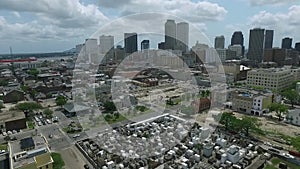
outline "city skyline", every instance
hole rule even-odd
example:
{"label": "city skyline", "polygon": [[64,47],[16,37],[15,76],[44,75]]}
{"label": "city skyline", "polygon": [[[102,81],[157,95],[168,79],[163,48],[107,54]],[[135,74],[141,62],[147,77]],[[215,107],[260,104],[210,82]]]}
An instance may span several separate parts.
{"label": "city skyline", "polygon": [[[296,42],[300,41],[300,34],[296,24],[298,19],[300,5],[299,2],[292,0],[282,2],[277,0],[269,1],[235,0],[229,3],[220,0],[200,1],[187,0],[175,1],[155,1],[157,3],[143,2],[143,8],[138,9],[133,7],[141,4],[137,1],[124,1],[117,3],[113,3],[102,0],[97,3],[89,0],[79,1],[69,1],[67,0],[62,3],[49,3],[50,1],[44,0],[36,4],[20,4],[15,1],[7,1],[5,0],[0,2],[0,22],[1,32],[0,36],[2,40],[0,44],[0,53],[9,53],[9,46],[13,47],[13,53],[47,52],[68,50],[77,44],[83,43],[85,39],[89,37],[102,26],[117,18],[131,14],[142,12],[162,12],[177,16],[185,20],[194,25],[208,36],[210,43],[213,44],[215,36],[224,35],[225,39],[225,47],[229,46],[231,36],[234,31],[242,31],[245,39],[245,47],[248,47],[249,30],[256,27],[260,27],[266,29],[271,29],[275,31],[273,47],[281,47],[281,38],[288,37],[293,37],[293,47]],[[157,44],[151,42],[151,45],[156,46]],[[234,7],[239,5],[239,9]],[[219,27],[223,27],[221,32]],[[183,10],[188,12],[182,13]],[[144,32],[137,32],[138,34]],[[140,44],[142,38],[138,43]]]}

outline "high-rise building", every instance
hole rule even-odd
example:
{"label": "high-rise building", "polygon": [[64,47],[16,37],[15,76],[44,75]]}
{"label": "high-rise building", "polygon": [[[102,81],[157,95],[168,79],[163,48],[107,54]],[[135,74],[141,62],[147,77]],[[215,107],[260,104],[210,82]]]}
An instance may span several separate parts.
{"label": "high-rise building", "polygon": [[150,41],[148,40],[143,40],[141,43],[141,50],[149,49],[150,47]]}
{"label": "high-rise building", "polygon": [[243,48],[241,45],[237,44],[235,45],[230,45],[228,48],[229,50],[237,52],[236,53],[236,57],[238,58],[242,56]]}
{"label": "high-rise building", "polygon": [[273,46],[273,42],[274,30],[266,30],[265,35],[265,41],[264,48],[267,49],[271,49]]}
{"label": "high-rise building", "polygon": [[295,51],[296,49],[299,53],[300,51],[300,42],[296,42],[298,43],[295,43]]}
{"label": "high-rise building", "polygon": [[250,30],[249,43],[249,47],[247,57],[248,59],[257,63],[258,63],[262,62],[263,58],[264,44],[264,34],[265,30],[260,28],[255,28]]}
{"label": "high-rise building", "polygon": [[176,45],[176,25],[175,20],[171,20],[169,18],[165,24],[165,49],[170,49],[174,50]]}
{"label": "high-rise building", "polygon": [[243,35],[241,31],[237,31],[233,33],[231,40],[231,44],[232,46],[235,45],[241,45],[242,47],[242,55],[244,55],[244,50],[245,52],[244,45],[244,39]]}
{"label": "high-rise building", "polygon": [[165,48],[165,42],[162,42],[158,43],[158,49],[164,50]]}
{"label": "high-rise building", "polygon": [[138,48],[137,41],[137,33],[126,33],[124,34],[124,38],[125,46],[124,44],[125,52],[128,53],[133,53],[137,51],[137,46]]}
{"label": "high-rise building", "polygon": [[215,37],[215,44],[214,45],[215,49],[224,49],[225,43],[225,37],[222,35],[223,36],[219,36]]}
{"label": "high-rise building", "polygon": [[108,35],[109,36],[105,35],[101,35],[99,38],[100,44],[100,53],[105,54],[110,51],[110,50],[114,48],[114,36]]}
{"label": "high-rise building", "polygon": [[188,23],[184,22],[179,22],[181,23],[177,23],[176,43],[177,49],[182,51],[183,52],[187,52],[188,50],[189,34],[189,27]]}
{"label": "high-rise building", "polygon": [[284,49],[291,49],[292,47],[292,38],[286,37],[282,39],[282,46],[280,46]]}
{"label": "high-rise building", "polygon": [[286,56],[286,52],[285,49],[277,48],[273,48],[269,49],[265,49],[264,52],[264,62],[276,62],[279,66],[283,66],[285,61]]}

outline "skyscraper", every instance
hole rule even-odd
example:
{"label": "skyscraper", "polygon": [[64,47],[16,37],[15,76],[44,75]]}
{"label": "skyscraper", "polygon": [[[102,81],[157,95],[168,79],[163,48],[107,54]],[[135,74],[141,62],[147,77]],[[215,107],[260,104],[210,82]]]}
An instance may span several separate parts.
{"label": "skyscraper", "polygon": [[231,46],[236,45],[241,45],[242,47],[242,55],[244,55],[245,48],[244,45],[244,39],[243,35],[241,31],[235,31],[232,36],[231,41]]}
{"label": "skyscraper", "polygon": [[150,41],[148,40],[143,40],[141,43],[141,50],[149,49],[150,45]]}
{"label": "skyscraper", "polygon": [[300,42],[296,42],[298,43],[295,43],[295,51],[296,49],[299,53],[300,51]]}
{"label": "skyscraper", "polygon": [[292,38],[286,37],[282,39],[282,44],[281,48],[286,49],[291,49],[292,47]]}
{"label": "skyscraper", "polygon": [[182,51],[183,52],[187,52],[188,50],[189,34],[189,27],[188,23],[184,22],[179,22],[181,23],[177,23],[177,30],[176,37],[177,35],[176,42],[177,49]]}
{"label": "skyscraper", "polygon": [[169,18],[165,24],[165,49],[173,49],[173,50],[175,49],[176,41],[176,24],[174,20],[171,20]]}
{"label": "skyscraper", "polygon": [[124,38],[125,46],[124,44],[125,52],[128,53],[133,53],[137,51],[137,33],[126,33],[124,34]]}
{"label": "skyscraper", "polygon": [[217,49],[224,49],[225,43],[225,37],[222,35],[223,36],[219,36],[215,37],[215,41],[214,48]]}
{"label": "skyscraper", "polygon": [[111,35],[105,36],[107,35],[103,35],[99,37],[100,45],[100,53],[105,54],[110,51],[110,50],[114,48],[114,36],[109,36]]}
{"label": "skyscraper", "polygon": [[158,43],[158,49],[164,50],[165,48],[165,42],[162,42]]}
{"label": "skyscraper", "polygon": [[250,60],[258,63],[262,62],[263,58],[264,42],[264,34],[265,30],[260,28],[255,28],[250,30],[249,43],[249,47],[247,57]]}
{"label": "skyscraper", "polygon": [[266,30],[265,35],[265,39],[264,48],[267,49],[271,49],[273,46],[273,42],[274,30]]}

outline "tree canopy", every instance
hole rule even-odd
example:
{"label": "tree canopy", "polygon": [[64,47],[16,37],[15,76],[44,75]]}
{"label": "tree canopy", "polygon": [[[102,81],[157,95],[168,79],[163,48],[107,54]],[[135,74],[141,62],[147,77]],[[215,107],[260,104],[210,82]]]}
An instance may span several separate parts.
{"label": "tree canopy", "polygon": [[271,111],[275,111],[277,118],[278,116],[279,121],[281,121],[282,117],[282,115],[288,111],[288,107],[285,105],[278,103],[273,103],[269,106],[269,110]]}
{"label": "tree canopy", "polygon": [[113,102],[109,101],[108,101],[104,103],[103,106],[107,112],[111,113],[112,112],[116,111],[117,110],[115,104]]}
{"label": "tree canopy", "polygon": [[58,106],[62,106],[66,104],[67,102],[67,98],[63,96],[62,97],[61,95],[57,97],[55,101]]}
{"label": "tree canopy", "polygon": [[29,111],[41,109],[43,108],[39,103],[33,102],[26,102],[22,103],[19,103],[14,107],[19,110],[24,111],[28,110]]}
{"label": "tree canopy", "polygon": [[245,133],[248,137],[250,130],[254,130],[258,129],[259,124],[257,118],[248,116],[243,116],[242,119],[236,118],[233,113],[223,112],[223,113],[218,115],[219,116],[215,116],[216,120],[220,120],[219,122],[224,125],[226,130],[238,132]]}
{"label": "tree canopy", "polygon": [[294,89],[289,89],[287,90],[286,90],[282,92],[282,96],[283,96],[287,99],[288,99],[292,106],[293,108],[295,103],[296,104],[299,100],[300,97],[298,92]]}

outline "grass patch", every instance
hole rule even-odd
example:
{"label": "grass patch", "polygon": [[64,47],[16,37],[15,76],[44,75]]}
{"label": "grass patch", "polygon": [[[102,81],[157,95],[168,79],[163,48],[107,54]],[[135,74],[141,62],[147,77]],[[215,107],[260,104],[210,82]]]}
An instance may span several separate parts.
{"label": "grass patch", "polygon": [[27,121],[27,125],[29,129],[34,129],[35,127],[35,123],[32,121]]}
{"label": "grass patch", "polygon": [[104,118],[107,123],[110,124],[121,122],[127,120],[127,118],[120,114],[117,115],[107,114]]}
{"label": "grass patch", "polygon": [[0,150],[7,150],[7,144],[0,144]]}
{"label": "grass patch", "polygon": [[60,154],[58,153],[51,153],[51,157],[52,157],[54,162],[53,165],[53,169],[63,169],[63,167],[65,164]]}
{"label": "grass patch", "polygon": [[144,112],[150,109],[144,106],[136,106],[135,109],[139,111]]}
{"label": "grass patch", "polygon": [[271,164],[269,164],[263,169],[277,169],[280,162],[281,164],[281,162],[287,164],[289,168],[294,169],[299,168],[297,167],[300,167],[295,164],[291,163],[287,161],[285,161],[276,157],[272,159],[271,160]]}

